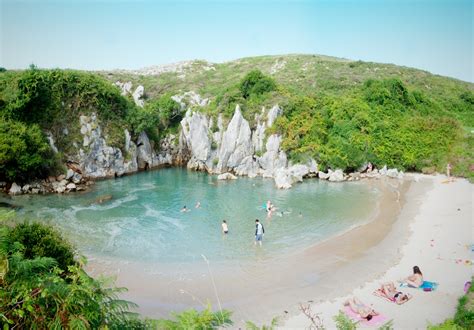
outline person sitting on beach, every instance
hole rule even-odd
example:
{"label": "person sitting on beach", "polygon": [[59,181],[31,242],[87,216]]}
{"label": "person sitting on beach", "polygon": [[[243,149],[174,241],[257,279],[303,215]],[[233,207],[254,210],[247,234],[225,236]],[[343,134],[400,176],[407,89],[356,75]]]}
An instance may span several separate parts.
{"label": "person sitting on beach", "polygon": [[224,234],[228,234],[228,226],[226,222],[226,220],[223,220],[222,224],[221,227],[222,225],[222,230]]}
{"label": "person sitting on beach", "polygon": [[408,276],[404,281],[406,283],[410,286],[417,288],[421,286],[423,283],[423,275],[419,267],[418,266],[414,266],[413,269],[413,275]]}
{"label": "person sitting on beach", "polygon": [[395,286],[394,283],[390,282],[381,285],[380,292],[388,299],[400,305],[406,302],[410,299],[411,299],[411,295],[398,291]]}
{"label": "person sitting on beach", "polygon": [[365,305],[362,301],[355,297],[353,297],[344,302],[344,306],[349,306],[352,311],[360,316],[360,317],[369,321],[375,316],[379,314],[376,311],[369,307]]}

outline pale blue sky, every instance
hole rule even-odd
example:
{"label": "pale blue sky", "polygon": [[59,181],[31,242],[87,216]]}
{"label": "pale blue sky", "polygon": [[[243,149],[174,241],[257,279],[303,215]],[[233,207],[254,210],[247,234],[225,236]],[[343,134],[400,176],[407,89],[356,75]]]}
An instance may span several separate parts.
{"label": "pale blue sky", "polygon": [[86,69],[135,69],[147,66],[193,59],[202,59],[219,62],[248,56],[295,53],[321,54],[358,60],[392,63],[418,68],[468,81],[473,81],[473,30],[474,0],[351,0],[277,1],[265,0],[215,1],[190,1],[104,0],[100,1],[58,0],[1,0],[1,42],[0,65],[9,69],[25,68],[33,62],[40,67],[52,67]]}

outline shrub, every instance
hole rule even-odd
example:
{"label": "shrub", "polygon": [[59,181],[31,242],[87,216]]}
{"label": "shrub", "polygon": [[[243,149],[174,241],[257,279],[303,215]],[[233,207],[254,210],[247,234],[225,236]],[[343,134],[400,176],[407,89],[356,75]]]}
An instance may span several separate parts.
{"label": "shrub", "polygon": [[157,324],[159,329],[160,328],[172,330],[189,329],[215,329],[222,326],[231,325],[232,321],[230,320],[231,312],[226,310],[212,312],[211,307],[207,305],[207,308],[200,312],[193,309],[188,310],[181,313],[174,313],[173,315],[176,320],[158,320]]}
{"label": "shrub", "polygon": [[248,73],[241,82],[239,88],[243,97],[246,99],[253,95],[260,95],[272,91],[276,89],[276,84],[274,80],[270,77],[264,75],[261,71],[257,70],[253,70]]}
{"label": "shrub", "polygon": [[[3,282],[0,292],[0,320],[6,329],[10,326],[21,329],[39,328],[52,329],[69,328],[73,329],[124,328],[129,327],[121,327],[129,321],[136,326],[138,322],[135,315],[128,312],[129,308],[136,305],[117,298],[117,294],[124,289],[109,287],[104,280],[96,280],[88,276],[80,265],[73,264],[71,256],[72,251],[69,245],[52,228],[39,224],[27,225],[23,224],[13,228],[4,225],[0,225],[0,255],[8,258],[7,276]],[[62,262],[67,265],[67,273],[55,266]]]}
{"label": "shrub", "polygon": [[49,257],[56,260],[59,268],[64,271],[68,271],[68,266],[72,266],[75,264],[74,259],[74,251],[72,246],[65,240],[61,236],[56,230],[52,227],[37,223],[22,223],[14,227],[10,232],[11,240],[22,244],[24,248],[22,252],[25,258],[29,259],[33,259],[37,257]]}
{"label": "shrub", "polygon": [[41,131],[38,125],[27,125],[20,122],[9,120],[4,120],[0,118],[0,179],[14,181],[18,180],[22,182],[28,179],[42,176],[47,173],[49,167],[54,164],[53,153],[49,146],[44,135]]}

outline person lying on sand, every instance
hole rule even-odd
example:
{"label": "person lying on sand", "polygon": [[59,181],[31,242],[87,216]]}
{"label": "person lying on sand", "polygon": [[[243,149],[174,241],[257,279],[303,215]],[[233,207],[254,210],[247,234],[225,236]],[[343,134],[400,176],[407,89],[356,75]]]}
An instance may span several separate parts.
{"label": "person lying on sand", "polygon": [[413,269],[413,275],[408,276],[407,278],[402,281],[403,282],[407,283],[408,285],[416,288],[420,287],[423,283],[423,275],[419,267],[418,266],[414,266]]}
{"label": "person lying on sand", "polygon": [[404,293],[397,290],[393,282],[389,282],[389,283],[382,284],[381,289],[380,287],[379,292],[383,294],[387,299],[400,305],[408,301],[408,300],[412,298],[413,297],[409,294],[404,294]]}
{"label": "person lying on sand", "polygon": [[369,321],[375,316],[379,314],[371,308],[367,306],[360,300],[356,297],[353,297],[344,302],[344,306],[349,306],[351,310],[355,313],[357,313],[360,317],[365,319]]}

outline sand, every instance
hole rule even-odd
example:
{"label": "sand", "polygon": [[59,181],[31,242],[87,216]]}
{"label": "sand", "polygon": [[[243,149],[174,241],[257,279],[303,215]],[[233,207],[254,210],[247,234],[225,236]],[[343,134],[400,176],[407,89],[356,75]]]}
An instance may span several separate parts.
{"label": "sand", "polygon": [[[200,309],[209,301],[215,310],[220,305],[233,311],[234,328],[242,327],[247,319],[259,324],[269,324],[273,317],[279,317],[281,328],[308,328],[311,322],[299,310],[299,303],[310,304],[312,311],[319,314],[326,328],[334,328],[333,316],[337,314],[344,300],[355,295],[394,321],[395,328],[425,328],[428,322],[437,323],[453,315],[458,297],[462,295],[464,282],[472,275],[472,266],[456,263],[455,259],[473,259],[466,245],[473,243],[472,202],[472,185],[461,179],[446,184],[440,183],[447,178],[440,176],[406,175],[405,180],[385,179],[366,181],[381,191],[377,210],[368,223],[297,253],[268,260],[257,252],[254,260],[228,268],[211,262],[210,266],[217,290],[217,295],[213,288],[210,273],[204,261],[197,266],[177,265],[175,270],[168,263],[166,271],[160,271],[160,265],[155,265],[153,270],[144,264],[99,260],[92,260],[87,269],[92,275],[103,274],[117,276],[117,284],[129,288],[128,293],[123,297],[139,304],[139,312],[152,318],[169,317],[170,311],[181,311],[192,307]],[[414,265],[418,265],[424,273],[427,280],[439,282],[440,286],[436,292],[426,292],[405,288],[415,297],[403,306],[395,305],[371,295],[381,282],[398,280],[409,275]]]}
{"label": "sand", "polygon": [[[365,256],[338,270],[332,287],[349,284],[352,288],[343,294],[337,294],[321,302],[317,291],[314,294],[311,309],[314,313],[318,313],[326,328],[336,328],[332,318],[343,308],[343,303],[347,298],[356,296],[392,321],[395,329],[425,329],[428,324],[437,324],[454,315],[458,299],[463,293],[463,284],[473,276],[473,267],[459,260],[473,260],[473,254],[468,247],[474,241],[473,212],[473,185],[462,179],[457,179],[453,182],[445,183],[446,176],[436,176],[410,175],[407,179],[415,180],[405,196],[406,201],[397,219],[389,233],[380,243],[368,249]],[[431,292],[404,288],[403,291],[413,295],[413,299],[402,305],[396,305],[373,295],[373,291],[379,287],[380,283],[399,280],[409,275],[414,265],[419,265],[427,280],[440,283],[438,290]],[[296,329],[307,328],[311,323],[305,315],[300,313],[286,317],[283,321],[281,327],[287,329]],[[365,280],[359,275],[360,271],[365,274]]]}

